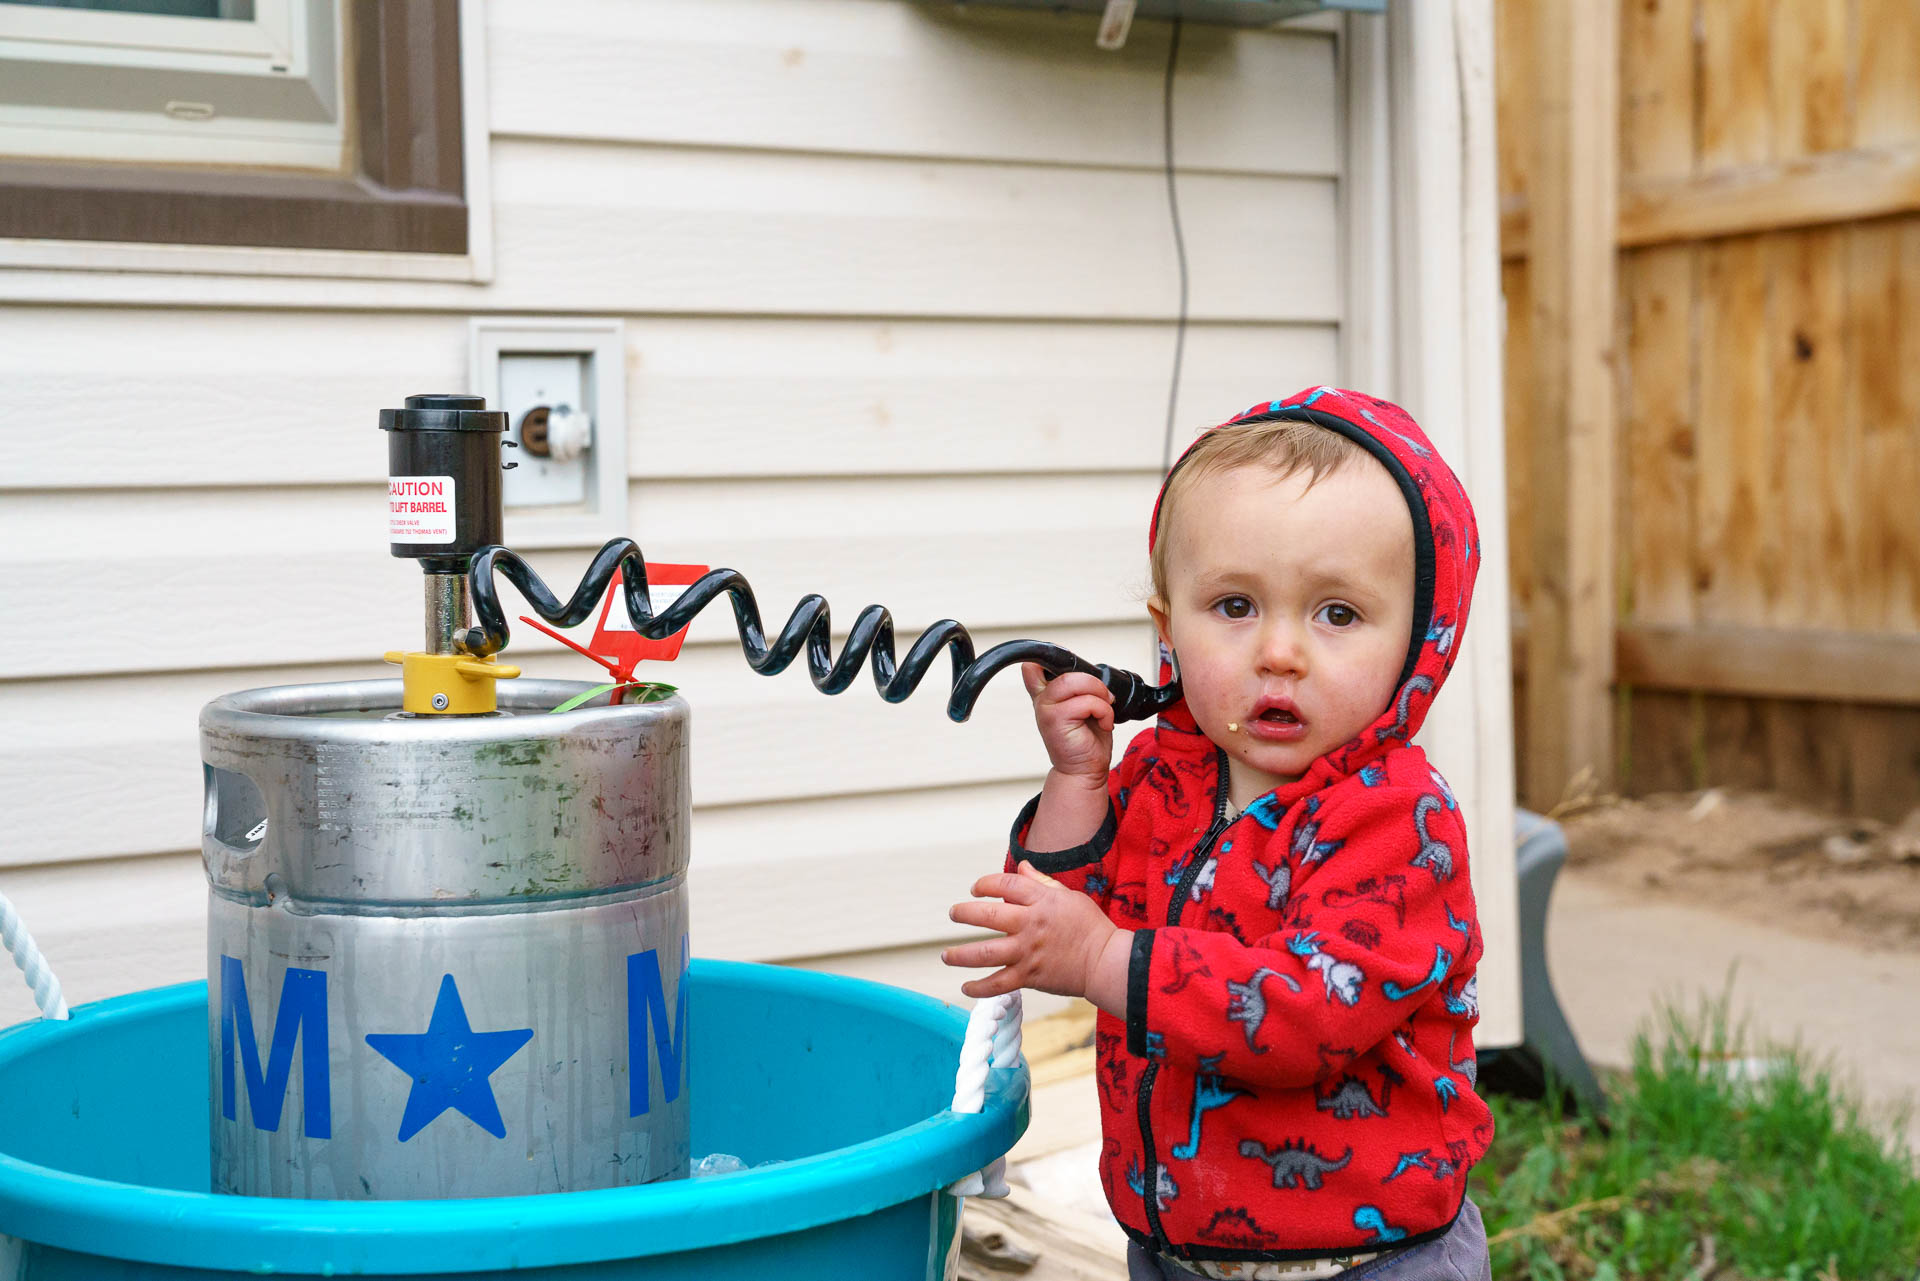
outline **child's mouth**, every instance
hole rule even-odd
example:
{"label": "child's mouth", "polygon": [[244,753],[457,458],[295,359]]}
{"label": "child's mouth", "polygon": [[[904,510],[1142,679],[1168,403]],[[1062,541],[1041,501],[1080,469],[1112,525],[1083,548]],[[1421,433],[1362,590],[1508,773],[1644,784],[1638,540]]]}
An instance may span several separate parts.
{"label": "child's mouth", "polygon": [[1245,728],[1250,737],[1267,741],[1281,742],[1294,741],[1304,736],[1307,727],[1294,710],[1281,707],[1267,707],[1245,723]]}

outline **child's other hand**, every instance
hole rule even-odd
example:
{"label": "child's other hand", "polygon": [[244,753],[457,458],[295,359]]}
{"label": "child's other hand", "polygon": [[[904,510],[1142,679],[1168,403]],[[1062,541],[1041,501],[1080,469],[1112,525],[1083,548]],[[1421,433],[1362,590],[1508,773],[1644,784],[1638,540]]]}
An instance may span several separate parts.
{"label": "child's other hand", "polygon": [[1095,676],[1070,671],[1048,681],[1040,665],[1026,662],[1021,668],[1023,680],[1033,702],[1035,719],[1055,773],[1090,780],[1104,789],[1111,765],[1114,724],[1113,695]]}
{"label": "child's other hand", "polygon": [[966,996],[979,998],[999,995],[1026,987],[1065,996],[1089,996],[1102,954],[1119,931],[1089,897],[1063,886],[1023,862],[1017,874],[1001,873],[983,877],[971,887],[976,899],[956,904],[949,913],[952,920],[999,931],[1004,937],[962,944],[945,950],[941,958],[949,965],[968,967],[1000,966],[997,972],[961,985]]}

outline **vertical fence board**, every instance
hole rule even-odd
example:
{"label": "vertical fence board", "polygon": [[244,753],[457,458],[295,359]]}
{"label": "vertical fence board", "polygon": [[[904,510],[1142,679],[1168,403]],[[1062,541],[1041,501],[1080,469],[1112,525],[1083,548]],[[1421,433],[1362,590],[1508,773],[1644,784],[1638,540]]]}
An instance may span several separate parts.
{"label": "vertical fence board", "polygon": [[1852,146],[1865,147],[1910,141],[1920,136],[1920,24],[1920,16],[1911,0],[1855,0],[1857,25],[1851,41],[1857,52]]}
{"label": "vertical fence board", "polygon": [[[1524,263],[1508,263],[1502,273],[1507,329],[1505,344],[1504,397],[1508,521],[1510,530],[1530,530],[1533,526],[1532,486],[1529,482],[1533,442],[1531,335],[1532,303],[1529,288],[1529,273]],[[1533,556],[1531,539],[1510,537],[1508,554],[1513,616],[1524,618],[1531,603]]]}
{"label": "vertical fence board", "polygon": [[1691,173],[1695,162],[1694,37],[1695,0],[1622,0],[1621,178],[1667,177]]}
{"label": "vertical fence board", "polygon": [[1767,600],[1777,592],[1778,521],[1768,505],[1767,466],[1772,437],[1770,372],[1766,339],[1768,294],[1760,237],[1738,237],[1714,242],[1702,248],[1700,385],[1697,416],[1698,449],[1696,541],[1694,547],[1700,621],[1749,625],[1766,621]]}
{"label": "vertical fence board", "polygon": [[1699,726],[1697,722],[1697,695],[1683,692],[1636,690],[1631,695],[1629,714],[1633,731],[1627,753],[1628,766],[1623,786],[1629,794],[1687,790],[1699,785],[1694,764]]}
{"label": "vertical fence board", "polygon": [[1770,82],[1773,158],[1783,160],[1846,147],[1849,134],[1847,104],[1848,60],[1847,0],[1773,0]]}
{"label": "vertical fence board", "polygon": [[1846,515],[1848,555],[1836,568],[1847,574],[1848,626],[1877,631],[1885,627],[1890,582],[1876,497],[1881,491],[1871,456],[1884,438],[1879,427],[1897,421],[1901,410],[1901,376],[1897,367],[1899,292],[1899,229],[1892,221],[1859,224],[1850,229],[1848,296],[1849,375],[1842,438],[1837,443],[1849,459],[1849,501]]}
{"label": "vertical fence board", "polygon": [[1771,157],[1773,131],[1769,78],[1771,44],[1768,0],[1703,0],[1700,8],[1699,105],[1699,161],[1702,168],[1762,163]]}
{"label": "vertical fence board", "polygon": [[[1881,216],[1634,249],[1618,256],[1619,595],[1628,621],[1920,635],[1920,213]],[[1618,172],[1621,182],[1714,183],[1734,169],[1801,164],[1839,151],[1920,146],[1920,0],[1619,0]],[[1704,785],[1771,786],[1803,799],[1896,819],[1920,802],[1920,709],[1815,702],[1783,688],[1776,698],[1745,698],[1638,688],[1620,699],[1622,786],[1637,791]],[[1538,234],[1540,158],[1523,142],[1544,128],[1553,91],[1541,62],[1523,57],[1551,6],[1501,0],[1503,194],[1524,194]],[[1541,368],[1538,330],[1516,324],[1509,330],[1509,433],[1514,547],[1531,550],[1530,527],[1550,501],[1528,461],[1566,449],[1520,391]],[[1530,620],[1552,602],[1527,600],[1546,566],[1515,556],[1514,595]],[[1537,263],[1519,257],[1504,272],[1510,304],[1543,286]],[[1553,695],[1527,670],[1528,696]]]}
{"label": "vertical fence board", "polygon": [[1622,257],[1621,284],[1627,315],[1625,398],[1622,406],[1628,515],[1625,531],[1629,612],[1635,621],[1689,624],[1694,621],[1693,572],[1688,550],[1695,545],[1693,504],[1695,479],[1693,308],[1695,248],[1682,245],[1647,249]]}
{"label": "vertical fence board", "polygon": [[1871,423],[1863,444],[1864,463],[1876,487],[1873,505],[1877,534],[1887,568],[1887,592],[1883,626],[1906,633],[1920,632],[1920,219],[1906,218],[1898,221],[1899,289],[1896,322],[1899,346],[1890,354],[1899,376],[1899,409],[1892,417]]}

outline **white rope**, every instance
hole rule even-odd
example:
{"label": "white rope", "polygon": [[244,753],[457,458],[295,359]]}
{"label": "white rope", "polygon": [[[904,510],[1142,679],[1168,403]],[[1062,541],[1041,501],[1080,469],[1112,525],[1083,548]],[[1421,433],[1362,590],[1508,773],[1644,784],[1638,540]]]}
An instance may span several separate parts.
{"label": "white rope", "polygon": [[54,1019],[68,1019],[68,1009],[61,992],[60,984],[30,935],[11,901],[0,893],[0,940],[24,974],[43,1017]]}
{"label": "white rope", "polygon": [[[1020,1061],[1022,1008],[1020,992],[979,1000],[972,1009],[961,1049],[951,1110],[958,1113],[978,1113],[983,1109],[989,1069],[1008,1070]],[[984,1170],[968,1175],[950,1186],[948,1191],[957,1196],[1005,1197],[1009,1194],[1005,1178],[1006,1160],[1004,1154]]]}

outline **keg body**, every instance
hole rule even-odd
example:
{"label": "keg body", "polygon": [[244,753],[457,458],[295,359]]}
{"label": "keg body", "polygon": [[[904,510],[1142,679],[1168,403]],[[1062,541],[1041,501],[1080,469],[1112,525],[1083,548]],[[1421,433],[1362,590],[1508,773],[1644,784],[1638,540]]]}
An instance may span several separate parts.
{"label": "keg body", "polygon": [[305,1198],[402,1199],[513,1195],[621,1186],[686,1175],[690,1150],[686,1000],[688,827],[687,710],[681,699],[545,714],[585,685],[525,680],[502,685],[499,715],[402,718],[397,680],[255,689],[215,699],[200,717],[207,790],[202,852],[210,884],[208,1024],[213,1188],[239,1194]]}

